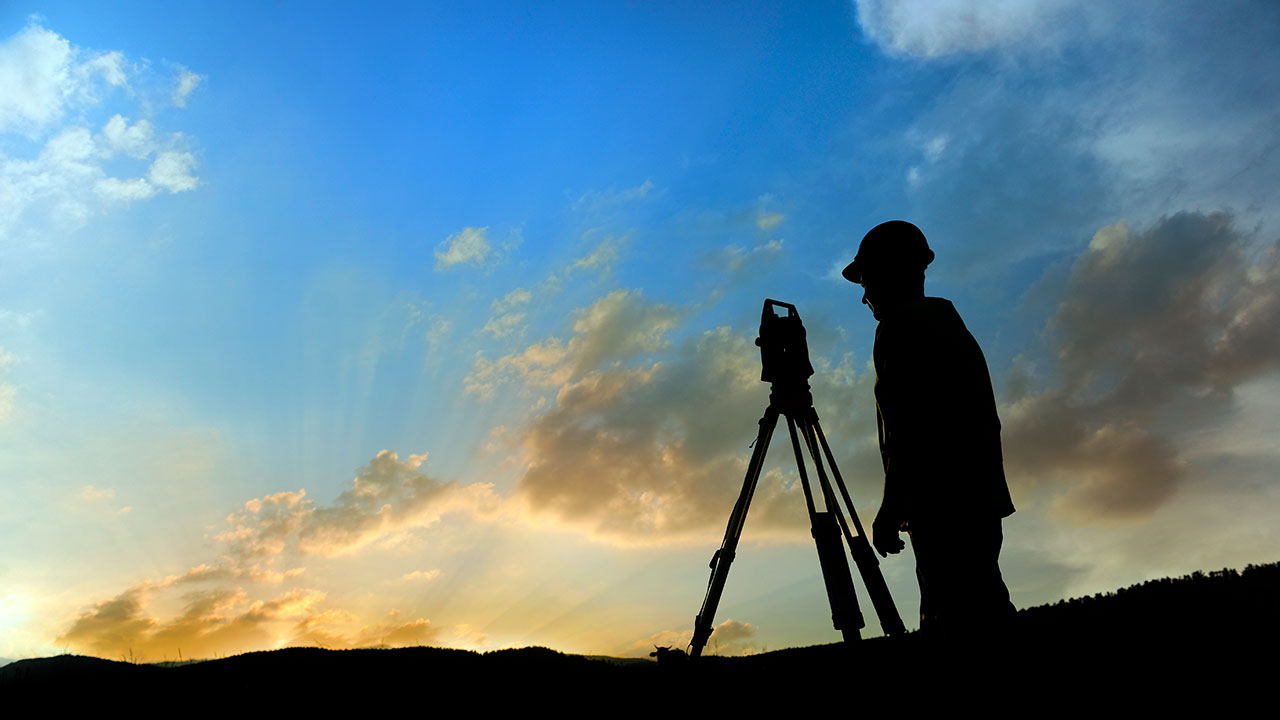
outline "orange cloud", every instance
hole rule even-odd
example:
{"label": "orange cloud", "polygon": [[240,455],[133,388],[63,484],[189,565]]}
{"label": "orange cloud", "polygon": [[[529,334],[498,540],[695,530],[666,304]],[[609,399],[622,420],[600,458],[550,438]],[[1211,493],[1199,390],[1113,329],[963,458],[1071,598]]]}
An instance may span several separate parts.
{"label": "orange cloud", "polygon": [[[768,386],[760,382],[759,354],[751,339],[721,327],[672,344],[668,336],[685,313],[678,309],[647,302],[636,292],[614,291],[574,314],[574,334],[567,343],[550,337],[491,364],[479,359],[470,382],[490,389],[507,382],[531,391],[554,390],[554,402],[532,418],[516,436],[525,470],[517,481],[514,498],[533,513],[608,541],[624,543],[667,542],[718,533],[740,490],[758,421],[768,403]],[[818,357],[821,373],[812,380],[819,411],[836,410],[826,429],[841,456],[855,455],[849,477],[876,481],[880,470],[871,413],[857,411],[871,402],[871,373],[855,373],[848,357],[837,368]],[[752,506],[752,526],[756,530],[797,534],[807,527],[785,425],[770,452],[782,465],[763,476]],[[860,498],[878,498],[880,492],[863,484]]]}
{"label": "orange cloud", "polygon": [[[761,648],[755,643],[756,629],[752,624],[730,619],[726,619],[714,628],[705,649],[706,655],[735,656],[751,655],[761,652]],[[630,656],[648,656],[656,647],[667,647],[675,649],[687,649],[692,639],[692,629],[674,630],[661,631],[634,643],[622,654]]]}
{"label": "orange cloud", "polygon": [[305,490],[277,493],[248,501],[241,510],[228,516],[227,521],[231,528],[215,537],[229,544],[227,557],[234,568],[252,568],[285,554],[333,556],[351,553],[403,531],[432,525],[444,514],[463,511],[478,515],[495,512],[500,502],[491,485],[482,483],[464,485],[438,480],[419,471],[426,455],[411,455],[402,461],[395,452],[383,450],[359,472],[348,489],[332,504],[321,506],[306,497]]}
{"label": "orange cloud", "polygon": [[103,657],[114,658],[125,656],[150,661],[177,657],[180,651],[184,657],[195,658],[274,647],[279,630],[276,626],[279,621],[290,621],[313,614],[324,593],[312,590],[293,590],[266,601],[251,602],[241,588],[192,591],[184,595],[185,610],[176,617],[164,622],[148,613],[149,600],[155,591],[167,587],[166,583],[143,583],[128,588],[115,598],[97,603],[78,617],[69,629],[56,639],[58,644]]}
{"label": "orange cloud", "polygon": [[[283,557],[345,555],[430,525],[449,512],[465,512],[481,517],[495,513],[500,501],[489,484],[461,485],[436,479],[420,471],[426,455],[411,455],[402,461],[395,452],[383,451],[358,472],[350,487],[328,506],[312,502],[305,490],[279,492],[250,500],[227,518],[229,529],[213,537],[227,547],[221,558],[158,581],[143,581],[83,612],[57,640],[59,644],[105,657],[131,656],[153,660],[182,653],[188,658],[277,647],[283,638],[330,647],[417,644],[433,637],[435,630],[425,618],[350,629],[356,618],[342,610],[321,607],[326,593],[300,587],[263,599],[253,600],[240,583],[271,585],[295,580],[305,573],[305,567],[273,568]],[[155,594],[193,586],[197,588],[182,595],[186,608],[176,617],[161,620],[148,609]],[[431,579],[437,571],[413,573],[410,579]]]}

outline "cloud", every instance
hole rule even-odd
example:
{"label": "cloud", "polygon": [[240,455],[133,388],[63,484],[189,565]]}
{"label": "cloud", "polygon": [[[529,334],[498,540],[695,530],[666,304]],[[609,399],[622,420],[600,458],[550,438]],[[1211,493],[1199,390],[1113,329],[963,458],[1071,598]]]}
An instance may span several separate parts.
{"label": "cloud", "polygon": [[[351,486],[329,505],[316,505],[303,490],[279,492],[250,500],[226,518],[229,528],[213,538],[226,548],[221,558],[158,581],[146,580],[84,611],[57,640],[58,644],[110,658],[129,651],[149,659],[175,655],[179,647],[189,657],[276,647],[286,637],[290,642],[338,647],[360,647],[421,644],[436,636],[437,630],[424,618],[361,626],[353,615],[337,608],[321,608],[326,593],[313,589],[295,588],[255,601],[241,583],[270,586],[302,578],[306,568],[275,569],[283,557],[348,555],[435,522],[444,514],[461,511],[481,518],[496,511],[500,502],[489,484],[461,485],[432,478],[419,471],[426,455],[411,455],[403,461],[392,451],[382,451],[358,473]],[[163,591],[193,588],[185,593],[186,610],[165,621],[148,610],[151,599]],[[111,499],[112,492],[86,486],[77,494],[93,502]],[[429,581],[441,574],[439,569],[406,573],[400,581]]]}
{"label": "cloud", "polygon": [[496,361],[490,361],[479,351],[474,358],[472,371],[464,378],[464,389],[469,393],[485,399],[492,398],[498,387],[517,379],[532,387],[553,387],[569,377],[573,369],[564,363],[568,351],[558,339],[550,338],[528,347],[520,353],[503,356]]}
{"label": "cloud", "polygon": [[499,501],[489,484],[477,483],[465,486],[432,478],[418,470],[427,456],[411,455],[402,461],[395,452],[383,450],[358,473],[351,486],[331,505],[318,505],[306,497],[305,489],[279,492],[246,502],[242,509],[227,517],[229,528],[215,538],[228,543],[227,557],[235,568],[251,568],[285,554],[332,556],[351,553],[403,531],[430,526],[446,513],[465,510],[477,514],[495,511]]}
{"label": "cloud", "polygon": [[[186,653],[244,651],[276,644],[284,630],[267,624],[281,619],[300,622],[293,635],[312,637],[318,630],[305,625],[325,595],[317,591],[294,589],[266,600],[251,603],[238,583],[279,584],[303,577],[304,567],[273,568],[288,557],[347,555],[411,530],[432,525],[444,514],[463,510],[479,517],[496,511],[499,501],[488,484],[460,485],[433,479],[419,471],[426,455],[411,455],[403,461],[394,452],[382,451],[359,472],[349,488],[330,505],[318,505],[308,498],[305,490],[279,492],[250,500],[226,518],[229,528],[213,538],[226,548],[220,559],[192,567],[185,574],[140,583],[84,612],[58,642],[111,657],[125,647],[154,658],[163,650],[172,656],[180,645]],[[160,590],[210,585],[222,586],[190,592],[187,612],[165,622],[144,613],[149,598]],[[349,646],[379,643],[428,637],[431,631],[423,619],[395,627],[379,626],[341,641]],[[77,495],[92,502],[110,500],[113,493],[87,485]],[[430,580],[439,570],[412,572],[403,579]],[[322,621],[313,621],[327,627],[334,617],[329,610]]]}
{"label": "cloud", "polygon": [[499,300],[495,300],[492,306],[493,312],[499,313],[509,312],[517,308],[528,304],[532,298],[532,293],[528,290],[524,288],[515,288]]}
{"label": "cloud", "polygon": [[198,185],[198,180],[191,172],[197,163],[192,153],[168,151],[158,154],[151,166],[148,173],[148,178],[152,184],[171,193],[193,190]]}
{"label": "cloud", "polygon": [[[120,113],[112,114],[95,134],[88,124],[108,98],[123,96],[145,113],[151,105],[144,92],[131,85],[133,79],[145,77],[148,68],[131,65],[118,51],[95,54],[76,48],[52,31],[33,25],[0,43],[0,142],[12,134],[22,135],[23,142],[0,144],[0,197],[0,239],[21,231],[36,236],[48,229],[63,233],[81,229],[96,213],[120,204],[145,200],[164,190],[170,193],[191,191],[198,185],[195,156],[185,148],[187,141],[181,133],[160,133],[147,117],[132,122]],[[120,177],[107,172],[108,162],[114,172],[141,162],[146,169],[144,176]]]}
{"label": "cloud", "polygon": [[657,351],[668,346],[667,335],[680,318],[680,312],[671,305],[646,303],[637,291],[615,290],[574,315],[574,336],[567,345],[570,360],[574,365],[575,375],[596,367],[640,353]]}
{"label": "cloud", "polygon": [[784,240],[774,239],[757,245],[749,250],[735,244],[726,246],[712,258],[713,264],[732,274],[737,274],[756,269],[768,267],[777,261],[783,250]]}
{"label": "cloud", "polygon": [[143,178],[124,180],[117,178],[104,178],[95,182],[94,189],[97,194],[108,201],[124,203],[147,199],[156,194],[156,187]]}
{"label": "cloud", "polygon": [[[630,237],[623,235],[606,235],[603,239],[596,243],[590,251],[547,275],[535,288],[537,295],[542,296],[560,292],[564,287],[565,282],[580,272],[592,272],[601,278],[607,278],[618,261]],[[583,233],[582,238],[586,242],[599,233],[597,227]]]}
{"label": "cloud", "polygon": [[67,67],[71,60],[72,53],[69,43],[55,34],[37,27],[30,27],[0,43],[0,130],[8,130],[16,125],[41,126],[60,117],[68,90],[69,74]]}
{"label": "cloud", "polygon": [[171,99],[174,106],[181,107],[185,107],[188,97],[203,80],[203,77],[189,70],[184,68],[179,75],[172,94]]}
{"label": "cloud", "polygon": [[[163,190],[172,194],[193,190],[200,184],[193,172],[197,164],[195,157],[189,152],[160,149],[161,145],[154,139],[151,125],[144,119],[130,126],[127,119],[117,114],[108,121],[101,133],[102,139],[92,151],[108,159],[119,153],[140,160],[156,154],[145,177],[122,179],[114,177],[101,177],[94,183],[94,190],[101,197],[110,201],[125,202],[148,199]],[[170,140],[178,140],[180,135],[175,134]]]}
{"label": "cloud", "polygon": [[591,191],[584,193],[571,204],[572,209],[577,211],[596,212],[616,206],[641,200],[649,196],[656,186],[649,179],[644,182],[635,187],[620,190],[612,189],[604,191]]}
{"label": "cloud", "polygon": [[150,122],[145,119],[139,120],[131,125],[126,117],[116,114],[111,117],[101,131],[107,148],[114,152],[119,153],[135,158],[144,158],[154,151],[154,131]]}
{"label": "cloud", "polygon": [[102,657],[117,658],[124,656],[146,661],[157,661],[166,657],[174,660],[180,651],[187,659],[272,648],[283,623],[290,625],[302,622],[318,613],[317,607],[326,595],[316,590],[295,589],[265,600],[252,601],[241,588],[190,591],[184,595],[185,609],[170,620],[157,619],[147,610],[154,592],[168,587],[163,583],[144,582],[129,588],[115,597],[98,603],[82,613],[55,641],[60,645]]}
{"label": "cloud", "polygon": [[527,305],[532,299],[532,294],[529,290],[522,288],[516,288],[503,297],[494,301],[491,305],[491,316],[481,330],[496,338],[506,337],[515,333],[522,329],[522,324],[526,316],[525,312],[520,309]]}
{"label": "cloud", "polygon": [[151,599],[159,591],[175,584],[170,582],[137,584],[111,599],[99,602],[85,611],[55,640],[59,645],[107,658],[128,657],[144,661],[157,661],[163,658],[200,658],[274,648],[279,646],[316,645],[328,648],[396,647],[424,645],[439,636],[439,630],[423,617],[404,621],[398,611],[391,611],[384,622],[363,626],[353,614],[337,609],[322,607],[327,594],[313,589],[293,589],[264,600],[252,600],[242,587],[186,591],[183,611],[166,621],[154,616],[149,609]]}
{"label": "cloud", "polygon": [[1176,492],[1194,470],[1180,452],[1179,434],[1214,426],[1233,411],[1235,388],[1280,369],[1280,344],[1273,329],[1280,326],[1280,244],[1252,242],[1225,213],[1181,213],[1162,219],[1144,232],[1132,233],[1123,222],[1100,229],[1072,267],[1063,295],[1045,329],[1058,382],[1044,391],[1031,392],[1025,379],[1012,382],[1018,393],[1005,410],[1005,451],[1010,477],[1024,482],[1047,481],[1057,494],[1057,509],[1078,523],[1104,523],[1147,518]]}
{"label": "cloud", "polygon": [[103,502],[108,501],[114,498],[115,494],[114,490],[109,488],[98,488],[92,485],[85,485],[78,490],[75,494],[76,498],[84,502]]}
{"label": "cloud", "polygon": [[855,0],[857,19],[864,32],[890,54],[923,58],[935,58],[957,54],[1052,44],[1059,36],[1064,17],[1079,10],[1067,0]]}
{"label": "cloud", "polygon": [[[897,153],[885,157],[910,191],[910,216],[932,239],[959,241],[938,247],[937,271],[970,282],[1009,272],[1019,261],[1078,251],[1080,240],[1120,216],[1145,226],[1179,209],[1232,208],[1241,224],[1275,224],[1280,215],[1270,197],[1280,151],[1280,123],[1276,123],[1277,72],[1259,70],[1280,64],[1275,7],[1267,2],[1224,5],[1210,20],[1189,6],[1166,3],[1076,3],[1054,22],[1049,36],[1033,34],[1032,43],[1061,36],[1074,45],[1069,52],[1027,53],[1013,61],[977,58],[945,68],[895,64],[895,68],[929,85],[941,74],[947,79],[898,136],[887,139],[896,147],[920,149],[919,159]],[[933,158],[929,142],[945,136],[945,147]],[[923,18],[942,26],[945,14]]]}
{"label": "cloud", "polygon": [[438,314],[430,316],[423,316],[422,321],[424,327],[421,337],[426,353],[427,363],[439,363],[445,354],[437,351],[446,346],[446,341],[453,329],[453,322],[443,315]]}
{"label": "cloud", "polygon": [[[1081,115],[1081,107],[1097,101],[1088,97],[1063,97],[1051,90],[1041,91],[1034,102],[1027,102],[1025,84],[1037,89],[1047,86],[1020,76],[974,73],[961,73],[897,141],[914,152],[903,154],[892,174],[901,173],[912,204],[906,215],[925,232],[939,259],[930,270],[931,278],[944,273],[972,284],[1023,259],[1076,250],[1081,237],[1113,218],[1120,192],[1111,185],[1112,172],[1087,147],[1093,128]],[[944,135],[948,140],[931,160],[931,141]],[[853,258],[850,252],[839,267]]]}
{"label": "cloud", "polygon": [[749,623],[727,619],[715,627],[708,641],[708,650],[715,655],[749,655],[759,651],[752,643],[756,634],[756,629]]}
{"label": "cloud", "polygon": [[424,618],[403,622],[398,611],[389,612],[387,622],[353,629],[348,636],[341,633],[340,626],[352,626],[356,619],[347,613],[337,612],[322,613],[310,616],[300,621],[294,629],[294,635],[287,644],[294,646],[318,646],[332,649],[343,648],[404,647],[425,645],[439,638],[440,631]]}
{"label": "cloud", "polygon": [[769,232],[776,228],[785,220],[785,216],[781,213],[773,212],[769,212],[761,210],[757,215],[755,221],[757,227],[761,233]]}
{"label": "cloud", "polygon": [[945,151],[948,141],[947,135],[936,135],[923,144],[923,150],[925,158],[930,162],[937,162],[942,156]]}
{"label": "cloud", "polygon": [[578,271],[592,271],[604,274],[608,273],[620,256],[621,250],[627,239],[623,237],[610,235],[606,237],[587,254],[573,261],[564,272],[566,276]]}
{"label": "cloud", "polygon": [[923,182],[925,173],[929,166],[937,163],[943,157],[950,138],[945,134],[938,134],[922,142],[917,143],[923,157],[924,163],[911,166],[908,170],[907,180],[910,187],[914,189],[920,186]]}
{"label": "cloud", "polygon": [[31,135],[60,120],[68,108],[94,104],[106,88],[125,86],[127,79],[124,57],[118,52],[92,54],[73,47],[66,39],[37,25],[31,25],[0,43],[0,132],[19,131]]}
{"label": "cloud", "polygon": [[362,629],[355,646],[390,647],[422,646],[432,642],[439,634],[439,630],[431,625],[429,621],[423,618],[399,623],[389,623]]}
{"label": "cloud", "polygon": [[[575,313],[574,334],[567,343],[551,337],[492,363],[480,356],[470,379],[472,392],[490,392],[505,382],[532,391],[554,391],[554,401],[519,430],[505,435],[514,438],[523,467],[514,494],[534,517],[546,517],[606,541],[625,543],[665,542],[705,536],[720,529],[741,487],[757,423],[767,404],[768,387],[760,382],[759,352],[752,340],[722,327],[672,343],[668,337],[685,315],[680,309],[648,302],[636,292],[614,291]],[[848,357],[835,367],[818,357],[819,376],[814,379],[815,395],[823,397],[823,407],[843,410],[825,426],[839,453],[848,457],[840,438],[874,438],[874,424],[845,410],[870,402],[870,372],[855,373]],[[804,513],[783,432],[773,453],[788,469],[766,470],[753,503],[753,527],[786,534],[804,525]],[[853,468],[879,467],[874,448],[862,447]]]}
{"label": "cloud", "polygon": [[[733,656],[742,656],[755,654],[761,651],[754,641],[757,629],[751,624],[731,619],[727,619],[712,629],[705,651],[706,655]],[[667,647],[675,649],[686,649],[692,640],[692,629],[662,631],[635,642],[622,653],[628,656],[647,656],[657,647]]]}
{"label": "cloud", "polygon": [[483,397],[490,397],[498,385],[517,380],[528,386],[546,388],[559,386],[602,364],[618,361],[638,353],[653,352],[668,347],[667,334],[679,320],[680,312],[673,306],[647,303],[637,291],[616,290],[574,313],[573,336],[567,344],[552,337],[526,347],[523,351],[490,361],[481,354],[477,354],[472,371],[464,381],[468,391]]}
{"label": "cloud", "polygon": [[511,312],[491,317],[481,329],[495,338],[506,337],[513,334],[518,334],[527,315],[522,312]]}
{"label": "cloud", "polygon": [[[93,508],[99,511],[103,510],[102,506],[110,504],[115,498],[115,490],[110,488],[100,488],[93,485],[85,485],[78,489],[72,497],[85,508]],[[122,506],[112,509],[113,513],[118,516],[126,515],[133,510],[132,506]]]}
{"label": "cloud", "polygon": [[462,263],[481,266],[491,253],[491,247],[487,237],[487,228],[468,227],[448,237],[438,245],[435,252],[436,270],[444,270]]}
{"label": "cloud", "polygon": [[[491,303],[491,315],[480,330],[496,339],[523,335],[528,314],[527,308],[536,296],[541,298],[561,291],[565,282],[579,272],[594,272],[603,277],[608,276],[617,261],[626,242],[626,237],[609,235],[599,242],[586,254],[550,273],[533,289],[517,288]],[[466,379],[466,385],[471,391],[486,397],[492,396],[493,385],[486,377],[486,373],[492,374],[497,368],[482,356],[477,361],[477,367],[482,370],[478,373],[474,372]],[[587,238],[596,233],[589,231],[582,237]]]}
{"label": "cloud", "polygon": [[101,654],[122,652],[139,644],[139,640],[149,634],[160,623],[156,619],[143,616],[146,587],[134,587],[109,600],[96,603],[92,609],[82,614],[73,624],[70,629],[57,638],[57,642]]}

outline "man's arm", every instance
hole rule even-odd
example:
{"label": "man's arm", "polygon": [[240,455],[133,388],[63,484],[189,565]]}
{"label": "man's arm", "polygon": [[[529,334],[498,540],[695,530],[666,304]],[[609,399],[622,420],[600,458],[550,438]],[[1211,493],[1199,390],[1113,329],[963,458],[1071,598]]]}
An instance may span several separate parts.
{"label": "man's arm", "polygon": [[905,519],[904,510],[898,491],[898,484],[890,471],[891,456],[887,453],[882,415],[877,401],[877,428],[885,475],[885,484],[882,502],[872,525],[872,544],[882,556],[899,553],[905,546],[899,534]]}
{"label": "man's arm", "polygon": [[878,437],[885,477],[884,493],[880,508],[872,524],[872,539],[874,547],[884,556],[900,552],[906,546],[900,536],[909,515],[909,451],[904,446],[912,410],[905,406],[911,401],[902,391],[908,388],[903,381],[908,378],[901,353],[897,353],[894,341],[888,337],[882,338],[880,328],[877,332],[874,359],[877,374],[875,388]]}

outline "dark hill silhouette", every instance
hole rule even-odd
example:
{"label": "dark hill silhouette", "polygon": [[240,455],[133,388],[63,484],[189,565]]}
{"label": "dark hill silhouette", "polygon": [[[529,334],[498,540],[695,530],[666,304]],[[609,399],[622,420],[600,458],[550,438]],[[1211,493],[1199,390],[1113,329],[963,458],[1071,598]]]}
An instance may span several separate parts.
{"label": "dark hill silhouette", "polygon": [[428,647],[350,650],[292,648],[184,664],[136,664],[69,655],[17,661],[0,669],[0,698],[32,697],[85,700],[142,698],[188,707],[195,701],[233,708],[253,698],[273,698],[292,707],[404,695],[467,697],[479,706],[589,708],[665,713],[678,709],[672,702],[747,705],[774,695],[786,699],[800,693],[845,688],[870,706],[921,708],[966,705],[992,701],[1028,708],[1087,704],[1102,699],[1132,707],[1267,697],[1276,675],[1275,649],[1280,638],[1280,563],[1151,581],[1108,593],[1029,608],[1018,613],[1019,631],[1014,639],[980,638],[948,647],[919,634],[868,639],[851,648],[838,644],[780,650],[742,658],[706,657],[691,662],[667,663],[571,655],[540,647],[478,652]]}
{"label": "dark hill silhouette", "polygon": [[1219,627],[1250,628],[1256,631],[1266,627],[1273,631],[1280,620],[1280,562],[1260,566],[1248,565],[1243,572],[1227,569],[1205,573],[1200,571],[1175,579],[1166,578],[1149,581],[1111,592],[1029,608],[1020,613],[1020,624],[1024,632],[1038,635],[1073,634],[1083,631],[1121,636],[1138,633],[1163,634],[1171,627],[1183,626],[1196,617],[1215,618]]}

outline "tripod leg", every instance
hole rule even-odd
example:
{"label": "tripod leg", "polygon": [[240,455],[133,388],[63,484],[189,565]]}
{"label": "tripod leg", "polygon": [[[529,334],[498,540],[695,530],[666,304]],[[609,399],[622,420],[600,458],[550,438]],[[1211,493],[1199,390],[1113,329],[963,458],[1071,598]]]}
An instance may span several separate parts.
{"label": "tripod leg", "polygon": [[846,538],[852,537],[823,465],[822,458],[814,432],[811,418],[802,415],[796,424],[810,454],[813,458],[821,492],[825,505],[829,511],[834,513]]}
{"label": "tripod leg", "polygon": [[796,424],[791,416],[787,415],[788,428],[796,460],[798,473],[801,480],[802,487],[805,497],[808,512],[811,518],[817,512],[807,473],[806,465],[797,436]]}
{"label": "tripod leg", "polygon": [[821,427],[815,410],[810,409],[810,429],[820,443],[851,519],[857,531],[857,536],[850,536],[847,525],[844,529],[853,558],[870,596],[885,635],[898,635],[907,632],[887,586],[874,551],[871,547],[852,501]]}
{"label": "tripod leg", "polygon": [[[840,537],[840,525],[844,520],[838,517],[839,509],[826,482],[819,457],[815,453],[814,457],[827,512],[816,512],[806,470],[806,465],[797,434],[797,422],[787,414],[788,427],[811,519],[811,533],[815,541],[832,614],[833,627],[841,631],[846,642],[859,639],[859,630],[864,626],[842,541]],[[801,430],[805,432],[802,417]]]}
{"label": "tripod leg", "polygon": [[[814,460],[825,505],[836,517],[839,527],[852,550],[855,546],[855,540],[850,530],[830,482],[823,466],[822,457],[815,431],[816,415],[811,418],[805,415],[797,423],[810,453]],[[850,511],[854,522],[860,530],[860,524],[850,504]],[[832,464],[832,471],[838,474],[838,469]]]}
{"label": "tripod leg", "polygon": [[771,404],[759,422],[759,429],[740,495],[731,513],[722,545],[712,558],[710,565],[712,571],[707,590],[701,610],[696,617],[694,630],[690,645],[690,656],[699,657],[712,632],[713,619],[721,597],[729,569],[735,557],[736,549],[768,448],[779,414]]}

